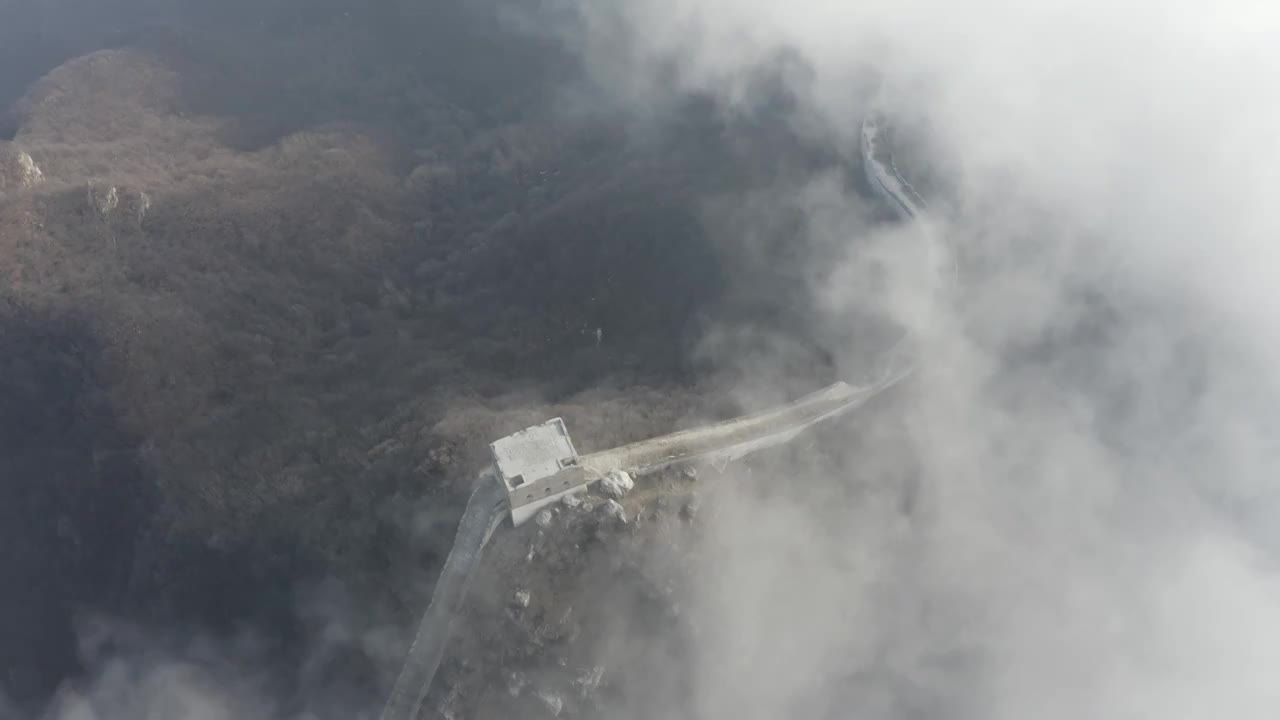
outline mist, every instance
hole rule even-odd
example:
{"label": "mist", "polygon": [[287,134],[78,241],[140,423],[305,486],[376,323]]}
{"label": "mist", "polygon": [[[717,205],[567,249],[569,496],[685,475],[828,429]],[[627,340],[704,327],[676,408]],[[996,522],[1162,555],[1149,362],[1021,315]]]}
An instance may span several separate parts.
{"label": "mist", "polygon": [[[1280,325],[1275,238],[1280,237],[1280,12],[1263,2],[793,2],[742,0],[559,0],[525,3],[236,3],[214,12],[195,2],[0,4],[0,141],[30,154],[47,180],[27,194],[0,186],[0,244],[9,258],[0,340],[7,357],[4,483],[13,585],[7,589],[0,717],[328,718],[376,716],[489,440],[561,414],[584,447],[601,448],[789,399],[833,379],[867,382],[902,352],[917,365],[911,383],[810,439],[697,481],[694,504],[607,532],[533,528],[499,535],[425,714],[433,717],[836,718],[1274,718],[1280,709],[1280,487]],[[894,129],[897,161],[926,196],[927,216],[903,223],[861,181],[860,125],[873,112]],[[603,669],[607,696],[564,709],[513,689],[578,667]],[[530,586],[548,618],[581,614],[582,642],[530,641],[508,598]],[[111,216],[96,199],[106,186],[123,210]]]}
{"label": "mist", "polygon": [[[911,333],[921,373],[892,413],[856,430],[882,439],[795,458],[764,480],[744,477],[717,487],[692,592],[697,610],[695,717],[1016,718],[1272,717],[1280,706],[1280,691],[1270,676],[1280,655],[1280,578],[1276,573],[1277,307],[1275,271],[1280,104],[1280,13],[1261,3],[776,3],[706,2],[579,3],[578,46],[599,80],[643,116],[672,93],[706,93],[729,124],[748,123],[762,108],[757,78],[780,78],[792,102],[785,112],[791,132],[853,163],[861,117],[873,109],[916,135],[909,155],[936,189],[924,230],[876,223],[849,177],[828,171],[781,187],[769,199],[743,198],[739,213],[803,211],[805,230],[791,238],[793,253],[809,258],[807,293],[792,299],[818,320],[846,375],[869,371],[861,337],[838,332],[872,314]],[[757,359],[755,376],[737,388],[744,397],[766,395],[779,378]],[[907,512],[893,498],[909,489],[914,500]],[[960,278],[951,286],[941,268],[953,262]]]}

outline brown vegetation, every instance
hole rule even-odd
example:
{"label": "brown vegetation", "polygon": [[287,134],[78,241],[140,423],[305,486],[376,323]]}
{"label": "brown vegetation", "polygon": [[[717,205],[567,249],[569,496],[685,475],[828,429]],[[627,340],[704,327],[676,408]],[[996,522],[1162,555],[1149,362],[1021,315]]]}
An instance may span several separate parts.
{"label": "brown vegetation", "polygon": [[[65,447],[57,425],[40,436],[45,449],[4,466],[0,486],[53,505],[68,503],[73,528],[98,496],[129,510],[97,563],[114,568],[110,596],[33,581],[23,601],[194,620],[222,627],[256,621],[274,629],[297,620],[292,594],[300,578],[334,576],[374,608],[390,605],[402,623],[417,609],[434,554],[447,545],[458,500],[494,437],[561,414],[584,452],[664,432],[706,409],[690,359],[708,311],[729,296],[783,308],[790,300],[758,286],[726,294],[725,258],[704,229],[705,199],[732,182],[733,151],[767,165],[760,142],[729,152],[708,137],[658,138],[639,148],[608,122],[545,112],[546,99],[530,102],[556,68],[556,54],[466,25],[452,6],[423,14],[417,2],[342,3],[236,1],[214,6],[176,1],[153,3],[158,20],[104,42],[105,30],[78,24],[57,41],[24,36],[0,0],[0,62],[0,104],[18,98],[0,113],[0,348],[7,363],[5,423],[19,425],[54,392],[40,373],[77,378],[75,401],[57,405],[83,433]],[[739,254],[732,271],[747,278],[776,272],[789,255],[783,246],[765,261]],[[69,663],[73,607],[56,614],[58,662]],[[198,17],[208,32],[190,34],[165,26],[161,7]],[[68,553],[67,532],[10,524],[49,542],[39,553]],[[46,581],[66,565],[5,562]],[[130,0],[97,3],[85,22],[124,12]],[[73,458],[53,481],[44,474],[52,457]],[[124,493],[94,494],[120,477]],[[4,656],[5,671],[24,659]]]}
{"label": "brown vegetation", "polygon": [[653,198],[656,187],[643,173],[609,170],[612,185],[599,186],[601,151],[618,152],[588,133],[575,136],[533,123],[477,133],[463,146],[428,149],[406,164],[402,150],[355,127],[325,127],[293,133],[256,151],[225,145],[226,119],[191,112],[179,89],[180,78],[159,55],[113,49],[73,60],[38,82],[17,106],[20,123],[7,157],[33,157],[46,182],[8,185],[0,199],[0,251],[4,298],[52,317],[79,317],[101,352],[91,371],[159,491],[160,505],[135,591],[165,596],[187,542],[229,552],[252,548],[265,567],[282,546],[292,558],[353,581],[378,578],[405,548],[387,545],[408,502],[461,489],[489,438],[563,411],[586,442],[606,442],[669,427],[688,406],[665,390],[651,391],[652,409],[610,413],[610,393],[604,390],[557,408],[546,401],[599,380],[666,385],[678,374],[682,332],[717,283],[709,255],[699,259],[694,227],[670,193]]}

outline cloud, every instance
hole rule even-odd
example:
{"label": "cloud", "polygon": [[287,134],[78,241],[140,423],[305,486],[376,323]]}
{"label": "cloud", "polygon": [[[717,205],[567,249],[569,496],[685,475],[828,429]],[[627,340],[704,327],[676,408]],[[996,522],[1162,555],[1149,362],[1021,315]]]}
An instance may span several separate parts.
{"label": "cloud", "polygon": [[[654,677],[692,660],[690,708],[631,686],[636,716],[934,718],[1272,718],[1280,701],[1273,678],[1280,638],[1275,485],[1280,292],[1273,281],[1280,210],[1270,195],[1280,179],[1280,96],[1272,88],[1280,60],[1280,13],[1264,2],[1023,2],[674,0],[563,0],[552,5],[557,35],[578,53],[597,87],[574,107],[604,100],[643,127],[667,121],[692,93],[706,96],[736,153],[763,155],[750,181],[708,200],[705,218],[735,270],[737,291],[781,301],[851,378],[870,373],[899,332],[908,331],[922,367],[911,389],[813,444],[708,486],[687,594],[694,643]],[[55,701],[53,717],[264,717],[347,712],[329,683],[335,660],[353,652],[386,662],[400,650],[385,628],[348,617],[367,613],[323,592],[301,613],[320,628],[299,672],[305,708],[279,708],[254,670],[255,652],[141,635],[118,652],[86,650],[90,676]],[[857,131],[872,106],[884,110],[901,133],[904,166],[927,169],[934,212],[925,228],[888,223],[857,188]],[[808,355],[748,320],[709,331],[700,354],[741,379],[737,395],[751,406],[812,383]],[[795,145],[752,145],[764,122],[786,131]],[[933,249],[952,253],[961,270],[957,286],[930,260]],[[794,162],[791,152],[819,155],[813,163]],[[661,656],[628,648],[643,664]]]}
{"label": "cloud", "polygon": [[[1280,699],[1267,677],[1280,636],[1274,521],[1279,510],[1275,479],[1280,289],[1273,280],[1280,211],[1271,196],[1280,179],[1280,94],[1271,88],[1280,62],[1280,12],[1263,3],[941,2],[780,3],[745,0],[647,0],[618,4],[581,0],[571,39],[600,84],[640,118],[690,92],[711,97],[725,121],[780,111],[792,133],[837,159],[811,176],[773,187],[768,201],[742,194],[739,213],[799,209],[806,219],[792,246],[810,260],[808,295],[796,298],[852,373],[866,368],[865,335],[840,331],[869,312],[912,332],[923,370],[913,389],[861,433],[892,440],[878,446],[846,437],[846,448],[795,457],[764,480],[741,478],[716,490],[696,583],[698,717],[1051,717],[1145,718],[1272,717]],[[855,164],[858,123],[875,106],[916,139],[900,153],[928,170],[935,193],[930,232],[876,224],[850,177],[830,168]],[[961,271],[955,288],[925,260],[931,236],[953,253]],[[759,103],[760,77],[781,80],[794,102],[780,110]],[[766,394],[781,372],[755,360],[743,396]],[[917,500],[906,514],[885,497],[910,490]]]}

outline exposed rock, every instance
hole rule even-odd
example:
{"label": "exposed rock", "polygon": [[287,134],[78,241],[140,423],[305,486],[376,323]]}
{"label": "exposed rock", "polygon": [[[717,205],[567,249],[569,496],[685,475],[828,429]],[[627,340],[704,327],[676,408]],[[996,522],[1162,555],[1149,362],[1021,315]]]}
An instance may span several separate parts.
{"label": "exposed rock", "polygon": [[537,628],[536,635],[544,642],[554,642],[569,639],[576,636],[578,631],[578,626],[575,620],[573,606],[567,606],[557,619],[545,623]]}
{"label": "exposed rock", "polygon": [[546,690],[537,692],[537,697],[554,716],[559,716],[563,710],[564,702],[560,695]]}
{"label": "exposed rock", "polygon": [[518,672],[513,672],[508,675],[507,689],[511,697],[519,697],[522,693],[528,682],[524,675]]}
{"label": "exposed rock", "polygon": [[596,665],[589,670],[583,672],[576,681],[581,693],[584,698],[589,697],[595,693],[601,683],[604,673],[604,667],[600,665]]}
{"label": "exposed rock", "polygon": [[553,512],[549,509],[544,509],[536,515],[535,520],[538,526],[545,529],[551,525],[553,518]]}
{"label": "exposed rock", "polygon": [[149,195],[142,191],[135,191],[127,197],[128,202],[126,206],[139,224],[143,222],[151,207],[151,199]]}
{"label": "exposed rock", "polygon": [[11,190],[27,189],[38,185],[44,181],[43,172],[28,153],[8,143],[0,143],[0,192]]}
{"label": "exposed rock", "polygon": [[530,606],[531,596],[530,592],[526,590],[519,590],[514,595],[514,604],[520,608],[526,608]]}
{"label": "exposed rock", "polygon": [[620,499],[634,488],[634,481],[628,473],[619,470],[615,470],[608,473],[600,482],[600,488],[607,495],[615,499]]}
{"label": "exposed rock", "polygon": [[112,214],[119,205],[119,194],[115,185],[100,185],[90,182],[87,187],[86,198],[88,206],[97,213],[99,217],[105,220]]}
{"label": "exposed rock", "polygon": [[462,716],[458,709],[463,700],[464,692],[464,688],[458,685],[454,685],[450,689],[448,696],[443,701],[438,708],[439,713],[447,720],[457,720]]}
{"label": "exposed rock", "polygon": [[608,516],[623,523],[627,523],[628,520],[626,512],[622,505],[615,500],[609,499],[602,507],[602,511]]}
{"label": "exposed rock", "polygon": [[86,195],[86,202],[89,208],[105,221],[120,218],[125,218],[139,225],[144,221],[151,207],[151,198],[146,192],[131,188],[105,183],[91,181],[87,184]]}

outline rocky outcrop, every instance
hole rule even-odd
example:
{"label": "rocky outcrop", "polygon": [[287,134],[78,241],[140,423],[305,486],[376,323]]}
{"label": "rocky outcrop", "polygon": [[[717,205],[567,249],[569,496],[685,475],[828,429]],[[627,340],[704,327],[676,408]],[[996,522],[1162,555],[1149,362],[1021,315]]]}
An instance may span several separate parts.
{"label": "rocky outcrop", "polygon": [[109,218],[119,205],[119,194],[117,188],[113,185],[100,186],[90,183],[87,187],[87,193],[86,200],[88,205],[100,218],[105,219]]}
{"label": "rocky outcrop", "polygon": [[[691,568],[692,539],[698,525],[685,510],[699,490],[692,478],[673,470],[646,477],[644,485],[615,500],[613,491],[599,484],[578,495],[571,495],[544,509],[536,522],[502,530],[495,537],[476,578],[475,587],[447,654],[456,661],[446,661],[426,701],[444,717],[496,718],[517,717],[570,719],[613,715],[627,690],[630,661],[603,649],[622,642],[643,654],[640,646],[655,647],[688,635],[690,617],[681,610]],[[632,625],[641,607],[645,620]]]}
{"label": "rocky outcrop", "polygon": [[126,218],[140,225],[145,218],[151,206],[150,196],[142,190],[103,183],[88,182],[86,192],[86,204],[102,221],[109,221],[118,218]]}
{"label": "rocky outcrop", "polygon": [[16,190],[27,189],[38,185],[44,182],[44,174],[31,156],[25,151],[10,143],[0,143],[0,193]]}

